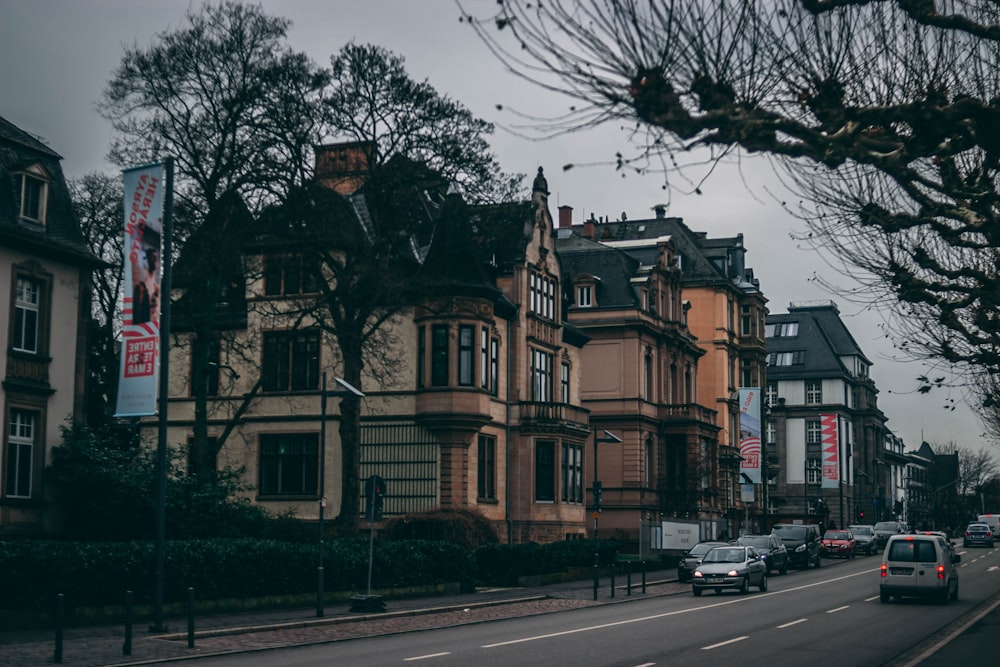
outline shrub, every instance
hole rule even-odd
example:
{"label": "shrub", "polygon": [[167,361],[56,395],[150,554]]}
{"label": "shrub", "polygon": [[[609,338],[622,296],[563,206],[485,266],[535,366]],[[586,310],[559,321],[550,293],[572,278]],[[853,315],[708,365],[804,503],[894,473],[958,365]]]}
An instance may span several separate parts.
{"label": "shrub", "polygon": [[410,514],[389,520],[381,532],[381,536],[387,540],[439,540],[453,543],[471,551],[484,545],[498,543],[499,539],[493,524],[481,513],[468,509],[440,509],[432,511]]}
{"label": "shrub", "polygon": [[[594,542],[585,540],[572,540],[545,544],[529,543],[514,545],[495,544],[481,547],[474,552],[475,570],[478,583],[505,586],[517,585],[517,577],[565,571],[568,567],[592,566],[594,562]],[[614,562],[618,548],[617,542],[613,540],[601,540],[598,545],[600,565],[607,565]]]}

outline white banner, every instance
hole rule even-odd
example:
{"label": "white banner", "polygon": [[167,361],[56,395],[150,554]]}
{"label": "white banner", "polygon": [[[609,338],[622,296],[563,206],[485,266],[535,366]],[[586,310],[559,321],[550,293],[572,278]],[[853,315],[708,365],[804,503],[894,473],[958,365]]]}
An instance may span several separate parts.
{"label": "white banner", "polygon": [[760,395],[761,391],[759,387],[744,387],[739,389],[740,412],[739,423],[739,445],[741,461],[740,470],[751,481],[756,484],[762,482],[761,465],[761,427],[760,410],[761,404]]}
{"label": "white banner", "polygon": [[116,416],[122,417],[156,415],[156,406],[159,370],[159,326],[161,295],[160,291],[162,240],[162,224],[165,181],[162,164],[156,164],[123,171],[124,189],[125,231],[124,294],[122,316],[122,346]]}

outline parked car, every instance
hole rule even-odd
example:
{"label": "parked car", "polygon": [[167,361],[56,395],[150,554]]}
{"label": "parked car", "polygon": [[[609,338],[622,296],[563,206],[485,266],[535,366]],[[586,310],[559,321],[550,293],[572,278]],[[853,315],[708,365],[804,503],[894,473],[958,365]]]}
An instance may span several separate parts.
{"label": "parked car", "polygon": [[849,530],[827,530],[824,534],[821,542],[823,554],[827,557],[850,558],[854,558],[856,545],[853,533]]}
{"label": "parked car", "polygon": [[757,586],[761,592],[767,591],[767,565],[756,549],[750,546],[728,545],[711,548],[692,575],[692,591],[694,596],[700,596],[705,589],[715,590],[717,594],[726,589],[737,589],[742,595],[749,591],[750,586]]}
{"label": "parked car", "polygon": [[680,560],[677,567],[679,583],[686,583],[691,581],[693,573],[700,563],[707,552],[713,547],[718,546],[726,545],[726,542],[716,541],[707,541],[698,543],[691,547],[685,555]]}
{"label": "parked car", "polygon": [[961,560],[961,556],[955,553],[948,540],[936,535],[904,535],[891,536],[886,545],[880,570],[880,601],[887,604],[892,599],[907,596],[930,597],[943,604],[958,597],[959,577],[956,566]]}
{"label": "parked car", "polygon": [[871,555],[878,552],[878,546],[876,540],[876,535],[872,526],[868,525],[852,525],[847,527],[855,537],[855,548],[856,552],[862,552],[867,555]]}
{"label": "parked car", "polygon": [[747,534],[740,537],[737,541],[738,545],[754,547],[764,560],[768,566],[767,570],[769,574],[773,572],[778,572],[783,575],[788,573],[789,561],[786,547],[778,536],[773,534],[765,535],[751,535]]}
{"label": "parked car", "polygon": [[777,535],[786,547],[790,565],[802,568],[807,568],[812,565],[818,568],[821,564],[822,555],[821,550],[821,533],[817,524],[778,524],[772,527],[772,534]]}
{"label": "parked car", "polygon": [[963,546],[967,548],[971,546],[978,545],[990,547],[994,547],[995,536],[987,523],[970,523],[965,530],[963,537]]}
{"label": "parked car", "polygon": [[877,540],[877,547],[883,550],[888,540],[892,535],[903,534],[908,532],[905,524],[899,521],[890,520],[877,522],[874,526]]}

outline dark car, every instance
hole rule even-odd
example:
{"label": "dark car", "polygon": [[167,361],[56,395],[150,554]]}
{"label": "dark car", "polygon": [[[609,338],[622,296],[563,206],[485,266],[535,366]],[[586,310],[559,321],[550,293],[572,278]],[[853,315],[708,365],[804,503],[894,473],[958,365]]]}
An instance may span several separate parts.
{"label": "dark car", "polygon": [[874,526],[877,542],[877,549],[884,549],[889,538],[893,535],[907,533],[907,528],[902,522],[892,520],[877,522]]}
{"label": "dark car", "polygon": [[783,575],[787,574],[789,563],[787,549],[777,535],[772,534],[768,535],[743,535],[737,540],[737,544],[744,546],[753,546],[765,561],[768,567],[768,573],[779,572]]}
{"label": "dark car", "polygon": [[982,523],[970,523],[966,529],[963,536],[963,546],[967,548],[971,546],[978,545],[990,547],[994,546],[994,535],[989,525]]}
{"label": "dark car", "polygon": [[686,583],[691,581],[693,573],[702,560],[706,553],[713,547],[726,545],[728,543],[717,541],[707,541],[695,544],[680,560],[677,567],[679,583]]}
{"label": "dark car", "polygon": [[692,576],[692,591],[694,596],[700,596],[704,590],[715,590],[717,594],[726,589],[735,589],[744,594],[749,591],[750,586],[757,586],[761,592],[767,591],[767,566],[762,557],[750,546],[726,545],[710,549]]}
{"label": "dark car", "polygon": [[790,565],[806,569],[810,566],[820,567],[822,558],[821,547],[821,534],[818,524],[777,524],[772,529],[772,534],[777,535],[786,547]]}
{"label": "dark car", "polygon": [[852,525],[847,527],[853,534],[855,538],[855,546],[856,552],[863,553],[866,555],[872,555],[878,552],[878,548],[876,540],[876,535],[872,526],[868,525]]}

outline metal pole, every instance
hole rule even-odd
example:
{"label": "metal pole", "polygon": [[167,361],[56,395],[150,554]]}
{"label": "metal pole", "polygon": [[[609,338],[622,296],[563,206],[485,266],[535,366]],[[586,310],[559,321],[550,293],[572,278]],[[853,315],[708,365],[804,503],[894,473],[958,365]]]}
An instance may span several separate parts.
{"label": "metal pole", "polygon": [[371,597],[373,561],[374,528],[375,514],[375,510],[374,506],[376,491],[376,483],[368,485],[371,487],[368,500],[367,514],[369,518],[370,534],[369,556],[367,586],[367,596]]}
{"label": "metal pole", "polygon": [[165,575],[165,532],[167,453],[167,432],[169,393],[169,360],[172,265],[172,201],[174,170],[174,162],[171,156],[164,161],[166,175],[164,207],[162,229],[162,240],[163,248],[161,262],[162,270],[160,300],[160,345],[158,423],[158,442],[156,459],[157,493],[155,539],[154,622],[152,632],[164,631],[163,614]]}
{"label": "metal pole", "polygon": [[126,594],[125,625],[124,641],[122,650],[124,655],[129,656],[132,652],[133,628],[133,613],[134,609],[133,602],[133,591],[129,590]]}
{"label": "metal pole", "polygon": [[597,432],[594,433],[593,454],[593,459],[594,475],[592,492],[594,507],[593,515],[594,525],[594,547],[593,600],[598,600],[599,574],[599,564],[598,509],[598,471]]}
{"label": "metal pole", "polygon": [[194,587],[188,587],[187,610],[187,644],[188,648],[195,648],[194,631],[195,626],[194,615]]}
{"label": "metal pole", "polygon": [[55,646],[53,660],[56,663],[62,663],[63,654],[64,611],[64,594],[57,594],[56,599],[55,619],[56,625]]}
{"label": "metal pole", "polygon": [[322,380],[320,429],[320,460],[319,493],[318,522],[319,528],[318,547],[317,582],[316,607],[316,617],[324,617],[324,591],[325,587],[324,566],[324,536],[325,494],[325,469],[326,435],[327,395],[327,375],[325,370],[322,374]]}

